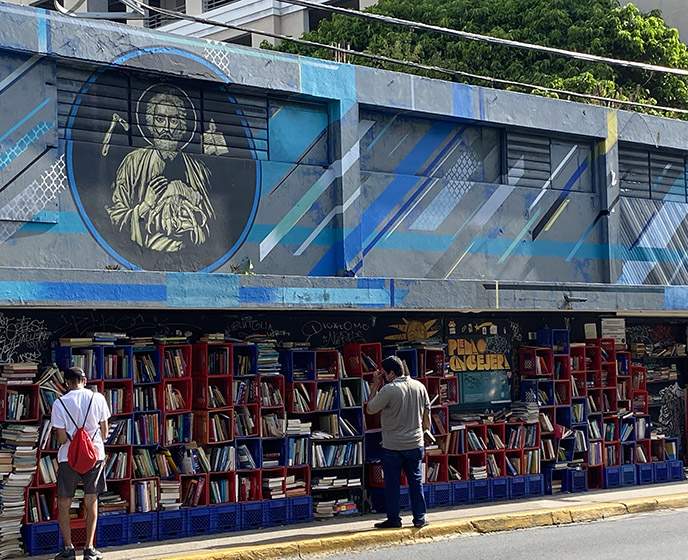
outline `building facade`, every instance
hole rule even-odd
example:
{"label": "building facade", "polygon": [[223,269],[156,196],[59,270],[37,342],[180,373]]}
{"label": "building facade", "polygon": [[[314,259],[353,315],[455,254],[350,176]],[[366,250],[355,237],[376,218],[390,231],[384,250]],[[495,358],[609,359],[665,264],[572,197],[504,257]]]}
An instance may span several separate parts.
{"label": "building facade", "polygon": [[[7,4],[2,6],[2,187],[1,300],[5,305],[112,306],[131,305],[161,308],[322,307],[433,309],[520,309],[684,310],[687,294],[686,124],[680,121],[264,51],[68,17]],[[239,275],[250,263],[254,274]],[[579,290],[586,295],[564,299]]]}

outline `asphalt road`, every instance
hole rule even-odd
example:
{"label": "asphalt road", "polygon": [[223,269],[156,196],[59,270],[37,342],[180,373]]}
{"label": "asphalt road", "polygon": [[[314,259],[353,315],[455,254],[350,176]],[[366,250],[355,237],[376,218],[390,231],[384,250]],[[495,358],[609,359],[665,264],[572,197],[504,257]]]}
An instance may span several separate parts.
{"label": "asphalt road", "polygon": [[431,543],[367,551],[352,555],[334,555],[332,560],[454,560],[463,558],[469,560],[495,560],[505,558],[524,560],[579,560],[583,559],[610,560],[684,559],[688,557],[688,510],[676,510],[624,516],[601,521],[471,536],[447,539]]}

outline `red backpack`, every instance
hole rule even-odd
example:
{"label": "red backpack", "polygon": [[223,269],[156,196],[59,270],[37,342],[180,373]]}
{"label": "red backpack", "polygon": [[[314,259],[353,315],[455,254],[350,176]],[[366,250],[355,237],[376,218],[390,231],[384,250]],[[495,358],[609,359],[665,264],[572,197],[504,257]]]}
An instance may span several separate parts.
{"label": "red backpack", "polygon": [[85,429],[85,424],[92,405],[94,396],[92,397],[85,415],[83,425],[79,427],[61,400],[57,399],[61,404],[70,419],[77,429],[73,436],[68,436],[71,441],[68,452],[68,463],[73,470],[80,474],[85,474],[93,468],[98,460],[98,452],[92,438]]}

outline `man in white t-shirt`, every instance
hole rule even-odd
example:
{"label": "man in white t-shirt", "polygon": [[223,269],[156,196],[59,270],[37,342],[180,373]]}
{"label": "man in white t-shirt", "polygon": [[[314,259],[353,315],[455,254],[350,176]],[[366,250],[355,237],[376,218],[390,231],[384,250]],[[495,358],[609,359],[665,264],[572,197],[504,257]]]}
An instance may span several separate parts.
{"label": "man in white t-shirt", "polygon": [[[67,370],[64,375],[67,393],[53,404],[51,420],[59,441],[57,483],[58,495],[58,518],[65,548],[55,556],[55,560],[74,560],[76,554],[72,543],[69,510],[78,483],[82,481],[84,488],[84,506],[86,518],[86,540],[83,554],[84,560],[101,560],[104,556],[93,547],[98,513],[98,495],[106,490],[106,485],[104,469],[105,452],[103,443],[108,433],[108,420],[110,413],[107,403],[103,395],[85,388],[87,380],[84,370],[76,366]],[[72,436],[82,426],[92,439],[98,454],[98,460],[94,467],[83,475],[75,471],[68,463],[68,451]]]}

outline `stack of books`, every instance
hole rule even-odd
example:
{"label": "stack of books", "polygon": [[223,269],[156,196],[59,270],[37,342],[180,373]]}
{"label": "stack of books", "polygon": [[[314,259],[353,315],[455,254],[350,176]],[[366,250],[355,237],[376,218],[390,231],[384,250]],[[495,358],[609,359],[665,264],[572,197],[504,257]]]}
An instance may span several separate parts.
{"label": "stack of books", "polygon": [[281,366],[279,362],[279,353],[275,348],[277,343],[276,339],[266,338],[253,339],[257,347],[257,361],[258,375],[279,375],[281,371]]}
{"label": "stack of books", "polygon": [[126,514],[129,508],[129,504],[128,501],[123,499],[119,493],[113,490],[108,490],[99,496],[99,516],[106,516]]}
{"label": "stack of books", "polygon": [[38,364],[31,362],[22,362],[18,363],[8,363],[4,364],[0,381],[9,385],[15,385],[32,384],[34,379],[37,375],[38,371]]}
{"label": "stack of books", "polygon": [[22,555],[20,531],[25,508],[25,490],[30,485],[37,468],[37,460],[38,426],[10,424],[2,428],[2,451],[5,456],[11,453],[12,459],[12,471],[4,478],[0,492],[1,507],[0,512],[0,551],[2,557]]}
{"label": "stack of books", "polygon": [[164,479],[166,480],[160,480],[160,505],[162,510],[177,510],[181,507],[180,498],[181,482],[177,480]]}
{"label": "stack of books", "polygon": [[262,485],[263,499],[276,499],[285,498],[286,496],[284,489],[285,476],[267,476],[262,479]]}

